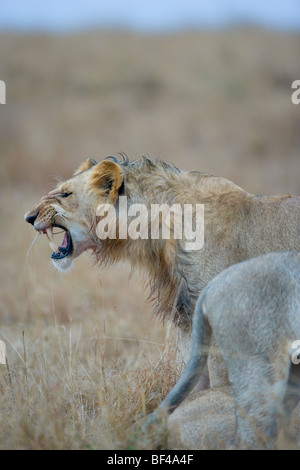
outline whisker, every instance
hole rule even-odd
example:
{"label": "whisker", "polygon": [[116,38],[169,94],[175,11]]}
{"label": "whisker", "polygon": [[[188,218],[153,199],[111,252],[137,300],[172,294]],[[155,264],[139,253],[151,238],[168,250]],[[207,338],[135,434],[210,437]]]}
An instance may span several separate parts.
{"label": "whisker", "polygon": [[26,271],[27,268],[31,268],[28,259],[29,259],[29,255],[31,251],[33,246],[35,243],[37,239],[41,234],[40,231],[33,240],[31,244],[28,249],[25,261],[24,270],[24,276],[26,289],[29,302],[32,308],[33,308],[33,305],[32,300],[30,295],[28,277],[28,271]]}
{"label": "whisker", "polygon": [[56,214],[56,215],[60,216],[66,223],[68,220],[68,218],[64,215],[60,209],[57,209]]}
{"label": "whisker", "polygon": [[26,265],[30,266],[28,261],[29,255],[33,246],[37,239],[41,234],[41,231],[40,233],[39,231],[33,240],[27,252],[25,263],[25,266],[24,267],[28,266]]}

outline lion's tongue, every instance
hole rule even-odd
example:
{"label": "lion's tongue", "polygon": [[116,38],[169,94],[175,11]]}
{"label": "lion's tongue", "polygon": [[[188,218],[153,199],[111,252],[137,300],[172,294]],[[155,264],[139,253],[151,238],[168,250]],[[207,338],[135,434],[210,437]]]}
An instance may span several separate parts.
{"label": "lion's tongue", "polygon": [[64,236],[64,238],[62,242],[59,247],[60,248],[66,248],[68,245],[68,233],[66,232]]}

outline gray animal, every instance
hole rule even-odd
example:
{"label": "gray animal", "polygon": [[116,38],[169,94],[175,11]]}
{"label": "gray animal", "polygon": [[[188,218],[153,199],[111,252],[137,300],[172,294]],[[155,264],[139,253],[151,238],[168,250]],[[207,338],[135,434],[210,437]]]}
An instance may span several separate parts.
{"label": "gray animal", "polygon": [[[215,277],[202,292],[196,304],[193,321],[189,360],[180,378],[159,407],[172,413],[195,386],[204,368],[213,335],[226,365],[235,406],[236,422],[236,435],[235,446],[245,448],[272,448],[275,444],[277,432],[277,419],[284,409],[289,412],[295,407],[300,397],[299,376],[300,378],[300,320],[300,253],[291,252],[265,254],[232,266]],[[147,419],[147,425],[154,422],[158,415],[158,410]],[[288,386],[289,381],[293,382],[293,386]]]}

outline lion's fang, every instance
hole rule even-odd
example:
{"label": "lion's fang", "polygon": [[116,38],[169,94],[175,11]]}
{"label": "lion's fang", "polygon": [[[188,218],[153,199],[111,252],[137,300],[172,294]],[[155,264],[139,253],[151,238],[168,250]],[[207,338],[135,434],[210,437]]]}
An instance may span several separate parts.
{"label": "lion's fang", "polygon": [[53,227],[50,227],[46,229],[46,234],[49,240],[49,244],[51,248],[54,252],[56,252],[58,251],[58,247],[55,244],[53,238]]}

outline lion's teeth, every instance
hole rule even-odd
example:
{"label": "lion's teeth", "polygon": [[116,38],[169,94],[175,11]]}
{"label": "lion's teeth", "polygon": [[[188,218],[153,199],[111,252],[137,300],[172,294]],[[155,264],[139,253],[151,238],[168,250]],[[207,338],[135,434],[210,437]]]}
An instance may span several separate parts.
{"label": "lion's teeth", "polygon": [[51,248],[54,252],[58,251],[58,247],[55,244],[53,238],[53,227],[50,227],[46,229],[46,234],[49,240],[49,244]]}
{"label": "lion's teeth", "polygon": [[46,230],[46,234],[49,240],[53,241],[53,227],[48,227]]}
{"label": "lion's teeth", "polygon": [[51,248],[54,252],[58,251],[58,247],[53,243],[50,241],[49,240],[49,244]]}

